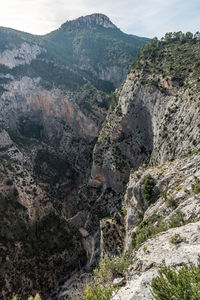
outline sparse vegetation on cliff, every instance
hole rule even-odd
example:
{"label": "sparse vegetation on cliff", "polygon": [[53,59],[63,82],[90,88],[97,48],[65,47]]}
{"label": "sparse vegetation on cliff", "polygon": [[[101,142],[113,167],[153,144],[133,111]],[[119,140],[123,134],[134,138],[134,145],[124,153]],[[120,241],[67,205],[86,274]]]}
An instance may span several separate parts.
{"label": "sparse vegetation on cliff", "polygon": [[142,196],[147,202],[149,205],[151,202],[151,201],[153,194],[153,189],[155,185],[155,184],[154,180],[150,174],[149,174],[145,176],[142,181],[141,192]]}
{"label": "sparse vegetation on cliff", "polygon": [[132,261],[132,260],[124,256],[122,257],[116,257],[110,258],[106,257],[104,258],[100,261],[98,269],[94,269],[94,276],[93,283],[90,284],[86,287],[85,294],[82,300],[103,300],[103,299],[107,300],[111,299],[112,293],[117,287],[113,285],[113,282],[114,278],[120,277],[124,276],[124,275]]}
{"label": "sparse vegetation on cliff", "polygon": [[183,299],[194,300],[200,300],[200,258],[198,265],[192,264],[184,265],[179,268],[174,267],[170,267],[164,266],[162,269],[158,270],[158,276],[152,280],[152,285],[151,283],[153,299],[158,300],[173,299],[178,300]]}
{"label": "sparse vegetation on cliff", "polygon": [[137,59],[133,62],[132,67],[133,70],[142,70],[143,74],[147,74],[154,73],[154,77],[148,79],[144,77],[141,79],[143,83],[153,84],[161,89],[165,92],[165,88],[162,89],[159,75],[163,77],[166,81],[171,81],[173,86],[180,86],[191,87],[198,91],[200,90],[200,83],[199,79],[200,63],[199,65],[200,57],[199,52],[200,46],[200,33],[193,34],[189,32],[185,34],[181,32],[171,32],[166,34],[164,38],[162,38],[160,42],[157,38],[152,39],[152,41],[142,47],[140,54]]}

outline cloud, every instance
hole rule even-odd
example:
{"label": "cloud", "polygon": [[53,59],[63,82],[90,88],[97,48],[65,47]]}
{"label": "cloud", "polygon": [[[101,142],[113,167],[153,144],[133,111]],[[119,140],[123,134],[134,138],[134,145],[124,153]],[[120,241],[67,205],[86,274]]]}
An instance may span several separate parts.
{"label": "cloud", "polygon": [[166,1],[158,0],[109,0],[69,0],[17,0],[13,1],[9,0],[1,0],[0,25],[17,29],[33,33],[43,34],[51,31],[59,27],[62,23],[80,16],[98,12],[108,15],[113,22],[125,32],[143,36],[151,37],[155,36],[162,37],[166,32],[173,31],[196,31],[200,30],[200,23],[199,19],[200,9],[200,0],[170,0]]}

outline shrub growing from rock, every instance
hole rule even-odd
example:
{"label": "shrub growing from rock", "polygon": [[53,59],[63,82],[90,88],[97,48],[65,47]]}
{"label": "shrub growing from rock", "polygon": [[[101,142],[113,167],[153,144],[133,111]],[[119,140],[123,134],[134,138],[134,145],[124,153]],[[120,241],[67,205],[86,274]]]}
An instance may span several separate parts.
{"label": "shrub growing from rock", "polygon": [[144,177],[142,180],[141,192],[143,199],[145,199],[149,205],[150,203],[151,205],[151,201],[153,196],[153,191],[155,184],[153,177],[149,174],[145,176]]}
{"label": "shrub growing from rock", "polygon": [[169,267],[165,266],[157,272],[160,274],[152,280],[151,288],[152,286],[152,294],[154,299],[159,300],[164,300],[168,299],[181,300],[188,299],[200,300],[200,258],[197,265],[194,264],[184,265],[179,269],[175,267]]}
{"label": "shrub growing from rock", "polygon": [[92,283],[88,284],[85,290],[83,299],[81,300],[107,300],[111,299],[112,293],[116,288],[113,284],[113,279],[119,277],[123,277],[128,268],[132,261],[126,257],[124,255],[123,257],[119,257],[111,258],[106,257],[101,260],[99,264],[99,268],[95,270],[94,271],[94,279]]}

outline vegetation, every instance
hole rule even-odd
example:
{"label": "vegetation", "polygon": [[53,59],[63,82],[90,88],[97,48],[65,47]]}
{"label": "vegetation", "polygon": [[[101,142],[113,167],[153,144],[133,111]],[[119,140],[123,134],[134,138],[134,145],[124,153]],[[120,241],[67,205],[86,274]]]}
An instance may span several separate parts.
{"label": "vegetation", "polygon": [[200,192],[200,183],[195,183],[197,184],[192,185],[192,189],[195,194],[199,194]]}
{"label": "vegetation", "polygon": [[110,105],[109,112],[112,112],[116,107],[118,103],[118,99],[116,95],[117,94],[111,93],[111,104]]}
{"label": "vegetation", "polygon": [[182,242],[182,238],[181,238],[180,234],[176,234],[178,233],[174,234],[170,239],[170,243],[171,243],[175,245],[181,242]]}
{"label": "vegetation", "polygon": [[150,40],[148,39],[126,34],[117,29],[109,29],[99,26],[89,28],[83,25],[79,26],[76,20],[64,24],[57,30],[43,36],[36,36],[15,30],[4,28],[0,28],[0,52],[8,49],[12,49],[14,44],[18,48],[23,42],[36,43],[47,51],[41,54],[28,65],[21,65],[7,71],[9,73],[18,77],[18,78],[26,75],[32,77],[40,77],[42,86],[47,89],[51,89],[54,85],[64,90],[66,89],[75,90],[84,84],[89,81],[98,89],[108,93],[115,90],[116,84],[109,80],[101,80],[102,73],[102,69],[115,66],[126,70],[142,46]]}
{"label": "vegetation", "polygon": [[84,296],[82,300],[103,300],[103,299],[107,300],[111,299],[112,293],[113,292],[115,288],[113,285],[113,279],[120,276],[120,277],[123,276],[128,269],[129,265],[131,264],[131,260],[124,256],[122,257],[110,258],[106,257],[100,261],[99,268],[95,270],[94,271],[94,279],[92,283],[88,285],[87,285]]}
{"label": "vegetation", "polygon": [[194,300],[200,300],[200,259],[197,265],[194,264],[184,265],[180,268],[163,266],[163,268],[158,271],[159,275],[152,280],[151,288],[152,286],[152,294],[155,300],[164,300],[168,299],[181,300],[179,299],[185,300],[189,299]]}
{"label": "vegetation", "polygon": [[92,284],[94,285],[87,286],[85,290],[85,296],[81,299],[84,300],[110,300],[112,295],[113,290],[112,286],[108,285],[106,288],[102,286],[97,284]]}
{"label": "vegetation", "polygon": [[152,39],[150,43],[147,44],[142,47],[140,54],[137,59],[133,63],[131,68],[142,71],[145,74],[154,74],[154,78],[146,77],[141,78],[142,83],[150,84],[160,88],[162,92],[167,92],[160,82],[160,74],[166,81],[171,80],[173,85],[182,87],[183,86],[188,87],[193,86],[198,92],[200,89],[199,73],[200,67],[199,63],[200,59],[200,36],[199,32],[193,35],[192,33],[188,32],[185,34],[181,32],[171,32],[166,34],[164,38],[162,38],[160,42],[157,38]]}
{"label": "vegetation", "polygon": [[[70,227],[66,222],[54,214],[51,213],[40,220],[29,224],[26,220],[27,210],[17,201],[17,196],[13,188],[13,193],[6,196],[0,195],[0,215],[1,219],[0,240],[2,246],[0,250],[0,259],[1,263],[0,274],[0,290],[5,293],[7,299],[12,299],[12,291],[17,291],[19,297],[31,294],[30,286],[24,283],[24,278],[27,278],[32,284],[32,290],[36,290],[40,292],[41,296],[47,295],[54,286],[73,264],[77,266],[77,263],[83,264],[81,262],[73,261],[74,249],[78,255],[80,250],[80,260],[85,258],[75,229]],[[8,281],[10,288],[9,292],[6,288],[6,283]],[[45,284],[41,284],[45,277]],[[23,276],[18,276],[18,274],[23,274]],[[54,271],[52,274],[52,267]]]}
{"label": "vegetation", "polygon": [[178,205],[177,201],[175,200],[173,196],[171,196],[167,198],[166,203],[167,207],[169,207],[173,209],[175,209]]}
{"label": "vegetation", "polygon": [[146,200],[148,204],[152,204],[151,203],[153,195],[153,191],[155,184],[153,177],[149,174],[145,176],[144,177],[142,181],[141,191],[142,197]]}
{"label": "vegetation", "polygon": [[130,250],[134,249],[135,247],[141,244],[152,237],[161,232],[166,231],[171,228],[174,228],[180,226],[184,224],[184,215],[181,211],[177,211],[176,215],[169,220],[168,222],[164,222],[163,217],[157,214],[154,214],[151,216],[142,221],[138,226],[136,230],[132,235],[131,249]]}
{"label": "vegetation", "polygon": [[199,194],[200,192],[200,181],[196,176],[195,179],[195,184],[192,184],[192,190],[195,194]]}

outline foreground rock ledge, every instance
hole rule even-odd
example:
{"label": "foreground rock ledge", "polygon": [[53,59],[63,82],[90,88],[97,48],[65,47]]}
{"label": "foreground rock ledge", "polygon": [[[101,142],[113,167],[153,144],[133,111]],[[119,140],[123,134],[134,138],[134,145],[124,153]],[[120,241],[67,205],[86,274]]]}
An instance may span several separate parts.
{"label": "foreground rock ledge", "polygon": [[[112,297],[113,300],[129,300],[152,299],[150,286],[152,280],[157,274],[158,269],[163,266],[163,260],[165,260],[167,266],[175,265],[180,266],[186,263],[196,263],[200,252],[200,221],[195,223],[191,223],[181,227],[171,229],[166,232],[160,233],[151,239],[141,245],[136,254],[136,258],[127,276],[127,285],[119,290],[117,294]],[[185,240],[175,245],[170,242],[170,238],[176,234],[179,234]]]}

